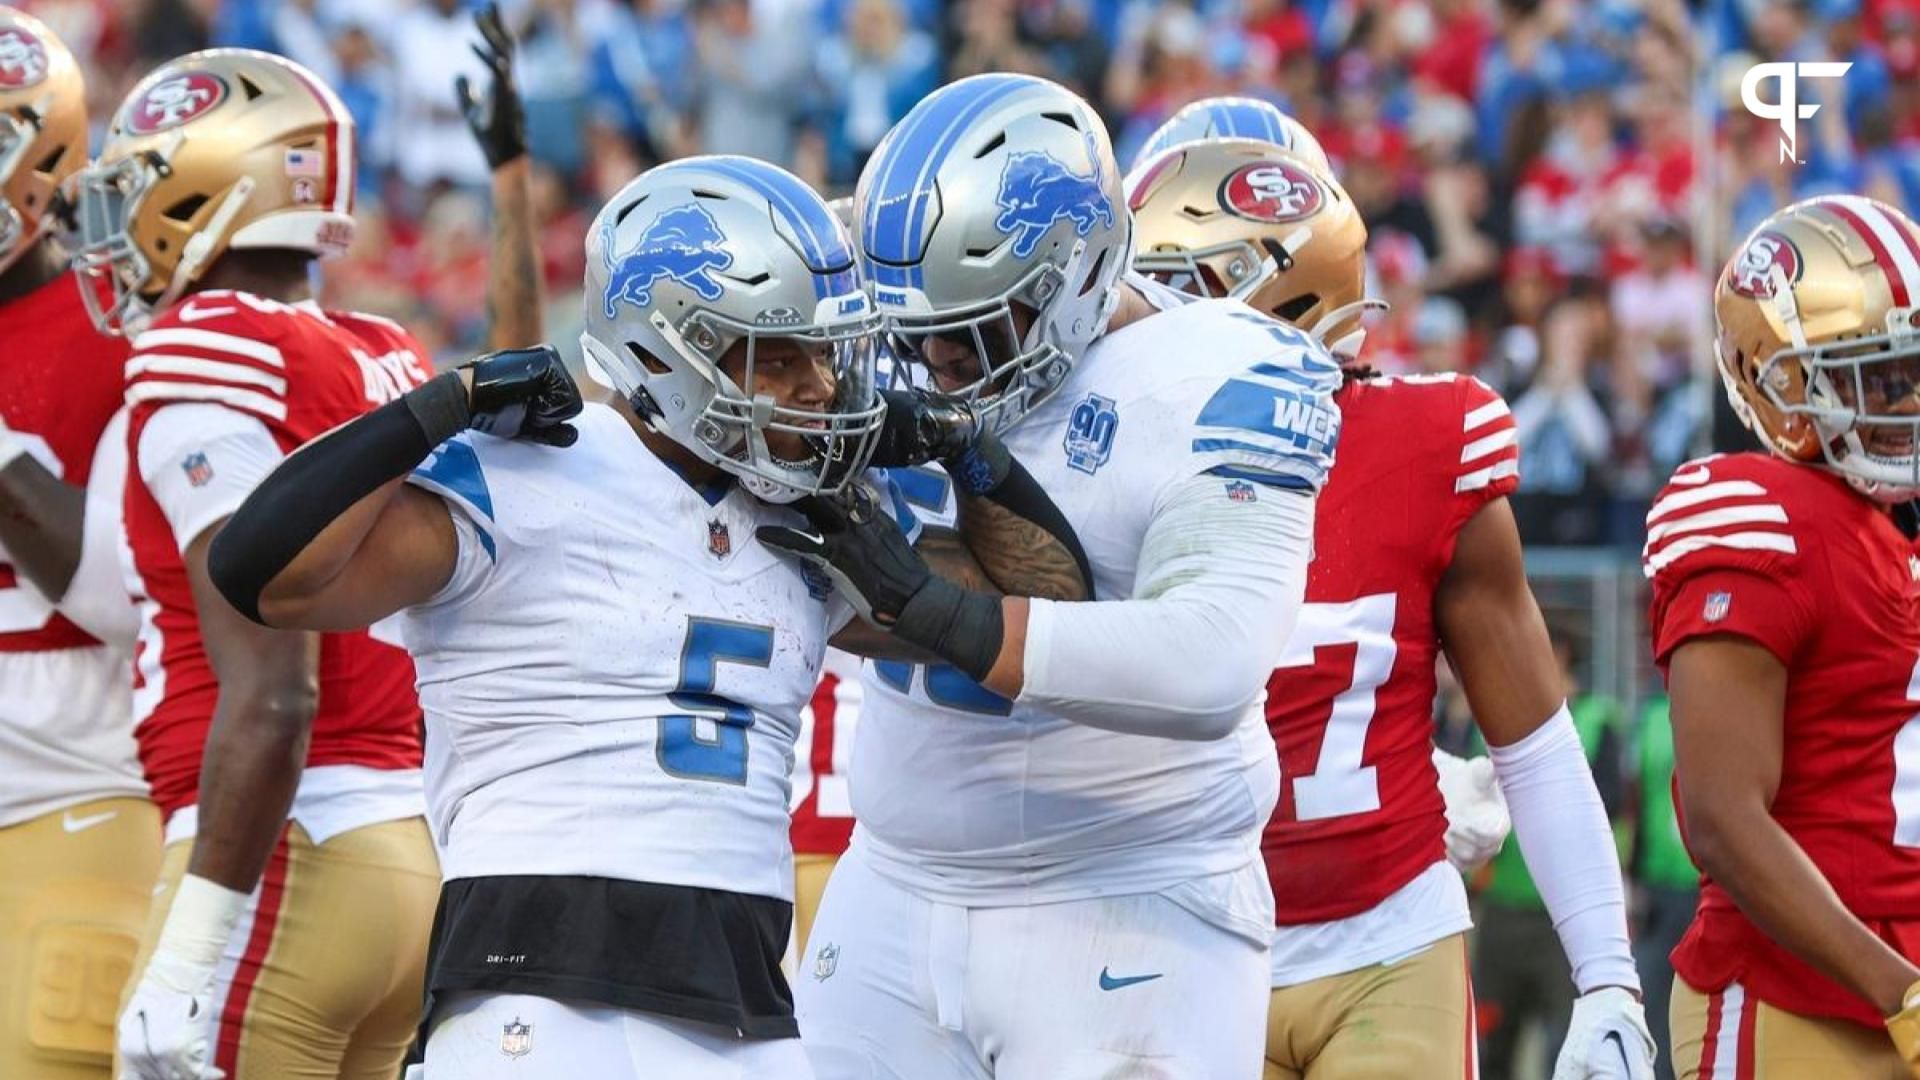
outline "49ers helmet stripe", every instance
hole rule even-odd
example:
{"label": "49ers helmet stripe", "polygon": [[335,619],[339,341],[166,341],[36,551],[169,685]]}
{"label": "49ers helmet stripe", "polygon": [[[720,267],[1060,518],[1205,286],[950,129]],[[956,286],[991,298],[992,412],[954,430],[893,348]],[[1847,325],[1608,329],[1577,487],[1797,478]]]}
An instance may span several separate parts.
{"label": "49ers helmet stripe", "polygon": [[355,186],[351,181],[356,164],[355,128],[347,109],[334,92],[301,68],[292,68],[293,73],[319,102],[328,119],[324,136],[332,153],[325,154],[326,174],[322,202],[341,213],[352,214]]}
{"label": "49ers helmet stripe", "polygon": [[1826,208],[1849,224],[1867,245],[1877,264],[1886,276],[1895,306],[1905,307],[1911,303],[1910,283],[1920,287],[1920,263],[1916,262],[1912,251],[1902,244],[1897,230],[1878,208],[1867,202],[1835,197],[1826,204]]}

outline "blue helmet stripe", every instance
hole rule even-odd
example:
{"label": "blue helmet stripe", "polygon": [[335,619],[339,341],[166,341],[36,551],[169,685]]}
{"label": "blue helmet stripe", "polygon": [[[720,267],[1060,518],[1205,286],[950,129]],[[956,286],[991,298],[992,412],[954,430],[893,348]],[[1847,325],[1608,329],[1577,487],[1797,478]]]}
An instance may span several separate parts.
{"label": "blue helmet stripe", "polygon": [[1211,108],[1215,125],[1222,135],[1229,137],[1238,137],[1239,133],[1236,111],[1231,105],[1216,105]]}
{"label": "blue helmet stripe", "polygon": [[[749,160],[714,160],[705,163],[716,172],[745,184],[767,199],[772,207],[793,229],[802,246],[802,252],[812,270],[823,271],[831,265],[843,265],[851,262],[851,253],[838,245],[834,224],[823,202],[800,181],[784,173]],[[832,292],[840,276],[815,272],[812,283],[817,298],[824,298]]]}
{"label": "blue helmet stripe", "polygon": [[[883,261],[904,264],[917,263],[916,241],[924,224],[930,181],[970,123],[994,103],[1032,82],[1027,76],[989,76],[953,87],[931,99],[924,110],[910,116],[889,142],[888,160],[882,163],[868,197],[863,241],[872,257]],[[910,273],[916,286],[923,277],[919,266],[912,266]]]}

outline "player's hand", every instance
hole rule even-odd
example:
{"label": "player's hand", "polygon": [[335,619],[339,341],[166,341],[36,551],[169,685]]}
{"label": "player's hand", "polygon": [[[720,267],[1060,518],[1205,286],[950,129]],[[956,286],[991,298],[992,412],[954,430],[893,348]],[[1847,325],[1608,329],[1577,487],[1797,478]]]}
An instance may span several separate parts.
{"label": "player's hand", "polygon": [[118,1080],[218,1080],[226,1075],[213,1065],[215,969],[156,951],[120,1016],[117,1028],[117,1051],[125,1066]]}
{"label": "player's hand", "polygon": [[460,107],[491,168],[495,169],[525,155],[527,151],[524,109],[512,77],[513,39],[506,30],[497,4],[490,4],[474,16],[486,44],[471,47],[490,70],[491,82],[485,93],[476,96],[466,76],[457,76],[455,90]]}
{"label": "player's hand", "polygon": [[1630,991],[1620,987],[1602,987],[1577,998],[1573,1006],[1567,1036],[1555,1065],[1551,1080],[1652,1080],[1655,1046],[1647,1026],[1643,1007]]}
{"label": "player's hand", "polygon": [[980,428],[977,413],[964,398],[908,388],[879,391],[887,409],[870,464],[881,468],[908,467],[943,459],[962,452],[974,443]]}
{"label": "player's hand", "polygon": [[892,626],[912,599],[934,576],[896,523],[878,508],[865,485],[855,481],[835,497],[807,497],[792,504],[808,517],[811,532],[783,526],[761,526],[755,534],[762,544],[796,557],[827,575],[862,618],[883,627]]}
{"label": "player's hand", "polygon": [[577,428],[566,422],[579,415],[583,407],[581,394],[557,352],[545,344],[528,348],[510,349],[484,355],[466,365],[472,370],[469,396],[470,428],[505,439],[519,438],[559,447],[571,446],[578,438]]}
{"label": "player's hand", "polygon": [[1885,1021],[1888,1032],[1902,1060],[1914,1077],[1920,1078],[1920,982],[1916,982],[1904,995],[1902,1010]]}
{"label": "player's hand", "polygon": [[1444,799],[1448,826],[1444,837],[1448,861],[1463,874],[1472,874],[1499,853],[1511,829],[1511,820],[1489,758],[1467,760],[1437,749],[1433,752],[1433,762],[1439,777],[1439,787]]}

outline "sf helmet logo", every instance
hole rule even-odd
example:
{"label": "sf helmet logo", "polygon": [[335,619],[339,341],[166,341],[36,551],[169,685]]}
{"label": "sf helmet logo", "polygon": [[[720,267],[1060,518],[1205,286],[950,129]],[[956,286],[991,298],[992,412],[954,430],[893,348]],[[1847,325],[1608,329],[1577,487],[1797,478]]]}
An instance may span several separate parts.
{"label": "sf helmet logo", "polygon": [[[1797,153],[1797,121],[1812,118],[1821,107],[1818,103],[1798,104],[1798,82],[1799,78],[1840,78],[1851,68],[1851,62],[1774,62],[1755,65],[1746,72],[1741,83],[1741,103],[1753,116],[1778,122],[1782,132],[1779,161],[1802,162]],[[1761,101],[1757,93],[1759,83],[1769,79],[1775,80],[1779,88],[1776,104]]]}
{"label": "sf helmet logo", "polygon": [[22,29],[10,28],[0,33],[0,89],[19,89],[37,84],[46,77],[49,65],[45,47],[35,36]]}
{"label": "sf helmet logo", "polygon": [[1319,186],[1305,170],[1284,162],[1261,162],[1243,166],[1228,176],[1220,191],[1221,204],[1238,216],[1252,220],[1277,223],[1299,220],[1319,211],[1324,201]]}
{"label": "sf helmet logo", "polygon": [[1785,235],[1769,230],[1755,235],[1728,266],[1729,287],[1738,294],[1757,299],[1771,298],[1776,291],[1775,267],[1779,271],[1780,279],[1790,285],[1799,279],[1803,265],[1799,251]]}
{"label": "sf helmet logo", "polygon": [[218,77],[206,72],[189,72],[165,78],[155,83],[130,104],[126,118],[126,129],[135,134],[150,134],[180,125],[204,113],[220,103],[226,96],[226,86]]}

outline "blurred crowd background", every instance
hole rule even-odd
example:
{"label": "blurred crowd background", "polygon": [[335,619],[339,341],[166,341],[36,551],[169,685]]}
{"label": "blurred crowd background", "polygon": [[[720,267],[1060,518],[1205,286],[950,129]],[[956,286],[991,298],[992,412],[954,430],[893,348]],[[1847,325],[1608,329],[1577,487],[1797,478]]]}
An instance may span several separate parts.
{"label": "blurred crowd background", "polygon": [[[1537,589],[1562,649],[1580,728],[1602,776],[1632,874],[1649,990],[1665,986],[1664,953],[1691,908],[1691,873],[1672,822],[1665,703],[1646,661],[1638,555],[1645,504],[1676,463],[1704,449],[1741,447],[1711,367],[1711,277],[1739,237],[1765,214],[1797,197],[1847,188],[1911,208],[1920,198],[1920,0],[501,0],[516,37],[536,168],[534,197],[555,342],[576,340],[584,230],[602,199],[650,163],[703,150],[748,153],[784,164],[832,195],[848,192],[869,152],[915,101],[943,81],[992,69],[1044,73],[1089,97],[1107,118],[1124,165],[1159,122],[1191,99],[1228,92],[1272,99],[1318,134],[1369,224],[1373,291],[1393,306],[1370,330],[1366,358],[1386,372],[1469,371],[1491,383],[1513,403],[1526,458],[1517,510]],[[454,77],[482,79],[466,0],[23,0],[82,56],[98,128],[131,83],[158,61],[210,44],[281,51],[321,73],[338,89],[362,128],[360,232],[355,252],[325,269],[327,301],[402,319],[447,362],[471,354],[483,339],[488,220],[486,168],[454,105]],[[1477,883],[1485,907],[1478,973],[1488,1078],[1536,1076],[1566,1014],[1565,966],[1517,853],[1509,852]],[[1801,98],[1828,106],[1801,132],[1801,165],[1778,160],[1778,129],[1740,108],[1739,76],[1756,61],[1851,60],[1846,79],[1801,82]],[[1465,704],[1450,690],[1437,706],[1449,739],[1471,752]],[[1648,1011],[1664,1024],[1665,1001],[1650,994]]]}

